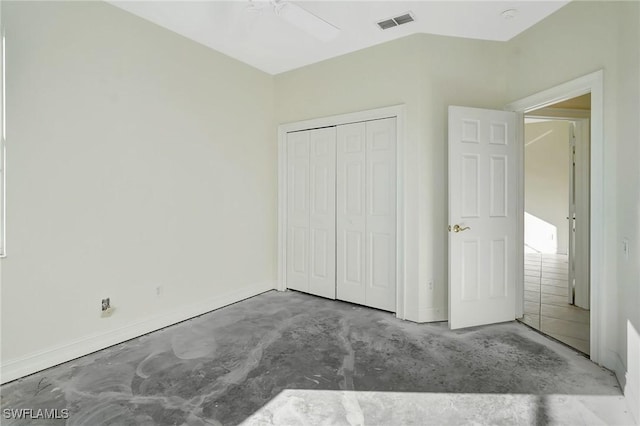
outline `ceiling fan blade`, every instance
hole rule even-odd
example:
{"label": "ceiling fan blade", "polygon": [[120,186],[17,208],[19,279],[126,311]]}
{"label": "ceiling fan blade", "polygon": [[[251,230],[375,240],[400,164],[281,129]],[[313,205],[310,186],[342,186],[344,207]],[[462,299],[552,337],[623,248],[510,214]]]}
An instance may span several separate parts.
{"label": "ceiling fan blade", "polygon": [[340,29],[320,18],[303,8],[291,2],[276,2],[276,14],[292,25],[323,41],[330,41],[339,35]]}

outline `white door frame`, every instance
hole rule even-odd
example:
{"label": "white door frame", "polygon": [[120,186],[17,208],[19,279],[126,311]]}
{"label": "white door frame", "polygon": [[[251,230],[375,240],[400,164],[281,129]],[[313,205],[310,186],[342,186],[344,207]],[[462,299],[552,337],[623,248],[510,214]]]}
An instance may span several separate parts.
{"label": "white door frame", "polygon": [[397,145],[396,160],[396,290],[396,316],[401,319],[405,319],[406,311],[406,292],[404,276],[405,266],[405,236],[404,215],[405,209],[404,186],[404,160],[405,126],[406,108],[404,104],[380,108],[283,124],[278,126],[278,234],[278,277],[276,290],[281,291],[286,290],[286,255],[287,193],[287,150],[286,137],[287,133],[292,132],[380,119],[396,117],[396,141]]}
{"label": "white door frame", "polygon": [[604,262],[604,144],[603,136],[604,109],[603,69],[535,94],[507,105],[504,109],[521,114],[518,132],[519,148],[518,189],[518,237],[520,241],[516,247],[518,259],[523,259],[517,264],[516,301],[516,316],[523,316],[524,270],[524,143],[523,117],[525,113],[591,92],[591,120],[590,171],[591,175],[590,190],[590,236],[591,240],[590,249],[590,357],[592,361],[601,364],[605,353],[603,334],[604,288],[603,284]]}

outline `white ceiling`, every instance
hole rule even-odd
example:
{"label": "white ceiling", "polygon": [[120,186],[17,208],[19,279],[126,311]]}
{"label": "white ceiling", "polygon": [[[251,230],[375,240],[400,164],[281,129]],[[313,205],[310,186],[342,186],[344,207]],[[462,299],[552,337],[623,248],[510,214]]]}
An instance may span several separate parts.
{"label": "white ceiling", "polygon": [[[294,1],[298,5],[342,30],[340,34],[330,42],[324,42],[293,26],[274,13],[272,7],[264,7],[262,13],[248,10],[249,1],[138,1],[114,0],[109,3],[266,72],[276,74],[416,33],[426,33],[488,40],[507,41],[567,4],[568,0],[453,1]],[[408,11],[414,12],[415,22],[381,31],[375,23],[381,20],[400,15]],[[507,20],[500,14],[507,9],[517,9],[517,16]]]}

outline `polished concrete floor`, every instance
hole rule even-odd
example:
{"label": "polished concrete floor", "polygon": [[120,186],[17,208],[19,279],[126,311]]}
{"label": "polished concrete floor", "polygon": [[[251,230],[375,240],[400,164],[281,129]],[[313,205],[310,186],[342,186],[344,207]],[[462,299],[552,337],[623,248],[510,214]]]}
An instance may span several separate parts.
{"label": "polished concrete floor", "polygon": [[521,321],[528,325],[589,355],[590,345],[590,311],[568,303],[568,255],[557,254],[525,253],[524,275],[525,286],[524,297],[524,315]]}
{"label": "polished concrete floor", "polygon": [[4,385],[0,389],[2,414],[8,409],[69,409],[69,419],[49,422],[2,418],[2,424],[136,425],[333,424],[358,425],[459,424],[632,424],[615,377],[577,352],[517,322],[450,331],[446,323],[418,324],[399,320],[389,313],[298,293],[273,291]]}

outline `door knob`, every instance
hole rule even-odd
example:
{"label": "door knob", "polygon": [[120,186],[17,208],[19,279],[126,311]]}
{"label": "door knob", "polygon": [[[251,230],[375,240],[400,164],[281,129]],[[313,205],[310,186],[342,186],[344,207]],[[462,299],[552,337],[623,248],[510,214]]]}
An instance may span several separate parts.
{"label": "door knob", "polygon": [[[462,227],[458,224],[455,224],[452,229],[454,233],[455,231],[456,233],[472,229],[469,227]],[[451,231],[451,226],[449,230]]]}

